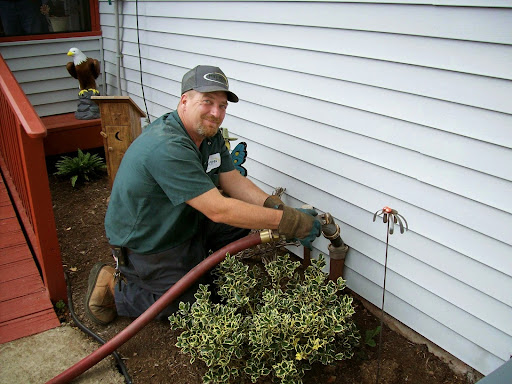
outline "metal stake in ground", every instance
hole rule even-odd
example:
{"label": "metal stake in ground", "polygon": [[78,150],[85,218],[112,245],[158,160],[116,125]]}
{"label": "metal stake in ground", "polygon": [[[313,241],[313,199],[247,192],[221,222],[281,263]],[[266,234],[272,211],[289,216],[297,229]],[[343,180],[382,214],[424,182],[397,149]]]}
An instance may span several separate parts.
{"label": "metal stake in ground", "polygon": [[385,299],[387,266],[388,255],[389,235],[394,234],[394,225],[398,224],[400,228],[400,233],[404,233],[408,228],[408,224],[405,218],[395,210],[386,206],[383,209],[376,212],[373,217],[374,223],[377,217],[382,215],[384,223],[387,223],[387,230],[385,254],[384,275],[382,299],[379,340],[378,355],[378,364],[376,378],[376,384],[379,384],[381,359],[382,337],[383,330],[384,308],[384,303]]}

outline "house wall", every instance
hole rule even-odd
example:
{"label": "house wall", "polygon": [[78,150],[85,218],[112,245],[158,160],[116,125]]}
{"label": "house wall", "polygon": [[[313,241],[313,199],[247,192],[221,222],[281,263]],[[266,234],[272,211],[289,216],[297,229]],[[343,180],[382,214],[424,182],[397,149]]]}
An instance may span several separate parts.
{"label": "house wall", "polygon": [[[223,126],[249,146],[246,167],[251,179],[269,193],[277,187],[287,188],[283,200],[293,207],[308,203],[322,212],[330,212],[341,227],[342,238],[351,247],[344,267],[348,287],[380,308],[383,287],[386,224],[371,221],[374,213],[386,205],[398,210],[409,222],[409,232],[390,236],[385,311],[485,375],[508,360],[512,354],[512,6],[506,1],[484,1],[454,0],[429,2],[397,0],[380,4],[374,1],[234,1],[120,2],[121,89],[144,110],[146,103],[151,120],[176,107],[180,94],[180,82],[184,73],[200,63],[220,66],[230,79],[230,87],[241,99],[238,104],[231,104]],[[117,94],[114,2],[100,1],[107,94]],[[328,254],[326,239],[316,239],[313,255]]]}
{"label": "house wall", "polygon": [[[73,59],[66,55],[70,48],[76,47],[83,51],[87,56],[101,60],[101,35],[92,37],[69,38],[0,43],[0,52],[26,95],[40,117],[71,112],[75,112],[77,108],[79,85],[77,80],[70,76],[66,69],[66,64]],[[96,80],[101,93],[102,75]]]}

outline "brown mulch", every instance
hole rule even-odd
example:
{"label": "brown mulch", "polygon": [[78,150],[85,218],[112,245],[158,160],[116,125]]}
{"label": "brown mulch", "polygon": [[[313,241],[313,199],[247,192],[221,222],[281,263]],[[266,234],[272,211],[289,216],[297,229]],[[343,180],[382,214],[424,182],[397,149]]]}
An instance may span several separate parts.
{"label": "brown mulch", "polygon": [[[64,268],[68,275],[72,288],[72,298],[76,316],[88,327],[106,340],[110,339],[130,324],[132,320],[127,318],[120,318],[104,328],[89,321],[85,315],[83,302],[87,287],[88,274],[93,265],[98,261],[113,262],[104,232],[104,220],[110,189],[107,175],[97,180],[78,184],[73,188],[69,180],[60,179],[53,175],[56,156],[47,159],[50,186],[57,229]],[[199,384],[205,371],[204,363],[197,361],[190,365],[188,356],[181,354],[175,346],[177,333],[172,331],[167,322],[153,321],[118,349],[134,383],[152,383]],[[447,364],[429,352],[426,346],[413,343],[384,326],[380,368],[380,384],[408,383],[429,384],[463,384],[471,382],[466,378],[456,375]],[[356,384],[375,383],[378,360],[378,347],[363,345],[357,349],[354,358],[329,367],[318,365],[304,377],[304,384],[333,383],[331,384],[352,383]],[[374,329],[380,324],[380,320],[369,312],[356,297],[354,303],[356,312],[354,319],[362,335],[368,330]],[[61,321],[72,322],[68,311],[62,311]]]}

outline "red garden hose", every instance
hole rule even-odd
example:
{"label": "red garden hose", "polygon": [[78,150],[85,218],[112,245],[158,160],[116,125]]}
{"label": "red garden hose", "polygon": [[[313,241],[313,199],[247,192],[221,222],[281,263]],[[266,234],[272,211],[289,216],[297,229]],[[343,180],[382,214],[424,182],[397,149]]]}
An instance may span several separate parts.
{"label": "red garden hose", "polygon": [[231,243],[212,254],[192,269],[142,314],[123,330],[95,351],[59,375],[47,382],[47,384],[68,383],[95,365],[130,339],[158,315],[162,311],[189,288],[202,276],[224,260],[227,253],[234,254],[250,247],[276,239],[270,230],[252,234]]}

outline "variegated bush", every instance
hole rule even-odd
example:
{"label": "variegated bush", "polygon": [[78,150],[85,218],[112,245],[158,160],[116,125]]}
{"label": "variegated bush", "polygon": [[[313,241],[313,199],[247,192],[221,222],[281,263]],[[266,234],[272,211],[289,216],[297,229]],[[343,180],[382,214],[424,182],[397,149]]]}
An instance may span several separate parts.
{"label": "variegated bush", "polygon": [[265,265],[265,271],[257,267],[250,268],[230,255],[216,269],[218,292],[222,302],[213,303],[207,286],[201,286],[195,296],[197,301],[192,305],[181,303],[177,313],[169,317],[172,329],[183,329],[176,344],[183,352],[191,355],[191,363],[196,359],[204,361],[208,369],[203,379],[204,383],[223,383],[256,382],[261,376],[267,376],[282,384],[300,384],[305,373],[315,361],[328,365],[338,360],[349,359],[353,356],[353,349],[359,342],[360,336],[351,318],[354,312],[351,297],[342,293],[346,283],[340,277],[337,282],[328,281],[327,276],[321,269],[326,265],[322,256],[304,271],[303,276],[297,272],[301,262],[291,262],[288,255],[280,256]]}

